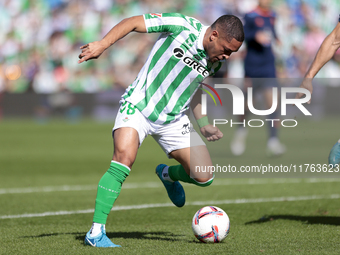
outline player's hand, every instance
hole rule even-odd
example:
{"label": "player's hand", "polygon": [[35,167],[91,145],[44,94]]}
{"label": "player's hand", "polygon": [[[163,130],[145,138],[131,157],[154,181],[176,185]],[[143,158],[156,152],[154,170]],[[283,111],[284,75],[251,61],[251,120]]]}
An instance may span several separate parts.
{"label": "player's hand", "polygon": [[282,40],[276,39],[276,44],[279,48],[280,47],[283,45],[281,41]]}
{"label": "player's hand", "polygon": [[200,130],[203,136],[207,138],[208,141],[215,141],[221,139],[223,137],[223,133],[216,127],[214,127],[214,126],[210,124],[205,126],[201,128],[200,129]]}
{"label": "player's hand", "polygon": [[[311,78],[305,78],[302,83],[301,82],[300,88],[303,88],[309,90],[312,96],[313,89],[312,80]],[[297,93],[295,98],[300,98],[304,95],[306,94],[302,93]],[[306,103],[309,104],[311,103],[311,100],[310,100]]]}
{"label": "player's hand", "polygon": [[79,59],[78,63],[82,63],[83,62],[92,59],[96,59],[104,52],[106,48],[104,44],[100,41],[96,41],[82,46],[80,48],[82,51],[80,55],[79,54]]}
{"label": "player's hand", "polygon": [[271,37],[267,32],[263,31],[258,31],[255,35],[255,40],[260,44],[264,46],[270,45],[271,43]]}

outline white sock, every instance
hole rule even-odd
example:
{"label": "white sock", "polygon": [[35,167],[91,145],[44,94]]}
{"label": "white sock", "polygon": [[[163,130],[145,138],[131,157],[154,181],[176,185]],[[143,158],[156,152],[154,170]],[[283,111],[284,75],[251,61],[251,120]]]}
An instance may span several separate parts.
{"label": "white sock", "polygon": [[162,176],[163,180],[164,180],[172,182],[174,181],[170,178],[168,171],[169,166],[167,166],[165,167],[164,168],[162,172]]}
{"label": "white sock", "polygon": [[90,235],[91,237],[95,237],[96,236],[102,232],[102,225],[104,230],[105,230],[105,225],[103,224],[93,222],[93,224],[91,228]]}

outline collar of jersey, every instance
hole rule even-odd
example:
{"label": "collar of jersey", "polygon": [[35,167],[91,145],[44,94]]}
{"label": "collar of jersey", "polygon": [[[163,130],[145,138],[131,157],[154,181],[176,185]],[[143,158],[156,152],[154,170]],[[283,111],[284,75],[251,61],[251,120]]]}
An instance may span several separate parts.
{"label": "collar of jersey", "polygon": [[204,49],[203,44],[203,40],[206,32],[209,26],[202,26],[202,28],[199,35],[198,39],[197,50],[199,55],[203,58],[207,58],[207,55]]}

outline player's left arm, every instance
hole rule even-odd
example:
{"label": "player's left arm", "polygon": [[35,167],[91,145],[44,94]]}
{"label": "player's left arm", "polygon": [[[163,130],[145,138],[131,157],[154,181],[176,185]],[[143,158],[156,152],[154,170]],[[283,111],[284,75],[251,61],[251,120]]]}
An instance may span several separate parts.
{"label": "player's left arm", "polygon": [[321,45],[318,51],[314,60],[305,76],[307,78],[314,78],[319,71],[333,56],[339,48],[340,46],[340,22],[339,22],[332,32],[327,36]]}
{"label": "player's left arm", "polygon": [[136,32],[145,33],[147,32],[143,16],[139,15],[140,16],[134,16],[123,20],[111,29],[105,36],[102,40],[89,43],[80,47],[83,52],[79,55],[79,59],[78,64],[88,60],[92,59],[96,59],[108,48],[113,44],[120,39],[124,37],[131,32]]}
{"label": "player's left arm", "polygon": [[202,90],[198,89],[193,97],[192,101],[191,102],[191,107],[195,118],[200,127],[200,131],[204,137],[206,137],[208,141],[215,141],[220,139],[223,137],[223,133],[218,129],[220,128],[215,127],[209,123],[206,115],[202,115],[201,110],[202,109],[201,100]]}
{"label": "player's left arm", "polygon": [[[327,36],[321,45],[310,67],[307,72],[303,81],[300,87],[309,90],[311,94],[313,91],[312,80],[320,70],[333,56],[339,48],[340,46],[340,22],[339,22],[332,32]],[[304,94],[302,93],[298,93],[295,98],[301,98]],[[307,102],[310,103],[311,101]]]}
{"label": "player's left arm", "polygon": [[272,26],[274,38],[275,38],[275,41],[278,46],[281,46],[282,44],[280,39],[277,34],[275,26],[276,26],[276,15],[274,15],[273,20]]}

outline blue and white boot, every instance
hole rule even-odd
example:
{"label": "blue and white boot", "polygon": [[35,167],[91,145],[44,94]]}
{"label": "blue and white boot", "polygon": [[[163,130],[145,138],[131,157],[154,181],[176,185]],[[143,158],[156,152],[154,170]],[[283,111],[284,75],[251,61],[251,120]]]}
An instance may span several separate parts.
{"label": "blue and white boot", "polygon": [[177,181],[171,182],[163,179],[162,174],[164,168],[168,166],[164,164],[161,164],[156,167],[156,173],[158,177],[159,177],[167,191],[168,195],[170,199],[177,207],[181,207],[184,206],[185,202],[185,193],[183,188],[181,184]]}
{"label": "blue and white boot", "polygon": [[106,232],[104,226],[102,226],[101,229],[102,231],[97,236],[93,237],[91,237],[90,232],[91,234],[91,230],[86,234],[85,239],[84,241],[85,245],[89,245],[95,247],[122,247],[119,245],[117,245],[112,242],[106,235]]}

